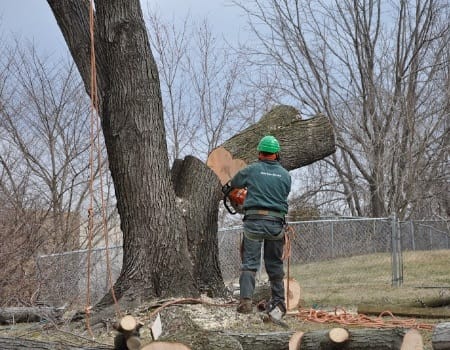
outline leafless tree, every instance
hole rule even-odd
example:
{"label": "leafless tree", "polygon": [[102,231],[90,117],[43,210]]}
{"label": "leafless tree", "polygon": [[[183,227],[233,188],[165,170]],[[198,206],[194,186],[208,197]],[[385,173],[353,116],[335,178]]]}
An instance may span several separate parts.
{"label": "leafless tree", "polygon": [[160,13],[153,11],[148,11],[148,26],[150,41],[160,75],[168,143],[172,160],[193,152],[202,159],[206,159],[208,153],[237,131],[255,121],[255,116],[267,110],[268,106],[257,105],[245,83],[245,67],[243,57],[235,51],[223,40],[214,35],[213,29],[207,19],[198,23],[186,15],[178,26],[174,20],[164,20]]}
{"label": "leafless tree", "polygon": [[250,25],[256,37],[256,44],[245,47],[254,66],[273,66],[272,75],[280,77],[278,89],[284,94],[284,98],[296,102],[305,114],[321,112],[329,116],[335,128],[339,150],[329,161],[332,168],[320,166],[328,171],[311,189],[312,194],[320,193],[319,203],[333,203],[332,210],[356,215],[384,216],[396,213],[400,218],[421,217],[445,213],[444,197],[432,189],[448,185],[448,113],[448,78],[449,6],[447,1],[430,0],[413,2],[403,0],[396,3],[385,1],[349,1],[252,0],[236,2],[248,15]]}
{"label": "leafless tree", "polygon": [[[4,284],[2,299],[9,303],[12,297],[29,299],[37,291],[39,279],[35,272],[36,255],[76,249],[84,244],[80,239],[80,226],[87,215],[87,202],[89,171],[89,104],[82,87],[81,81],[73,64],[67,60],[58,60],[38,55],[34,46],[16,42],[10,37],[8,48],[5,44],[0,62],[0,196],[2,224],[1,239],[5,242],[0,253],[0,259],[7,268],[3,269],[1,278]],[[99,170],[94,162],[93,171]]]}

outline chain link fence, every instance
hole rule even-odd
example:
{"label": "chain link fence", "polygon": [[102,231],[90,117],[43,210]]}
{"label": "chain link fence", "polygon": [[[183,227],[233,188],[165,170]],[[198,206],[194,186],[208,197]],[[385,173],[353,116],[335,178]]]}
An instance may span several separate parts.
{"label": "chain link fence", "polygon": [[[450,262],[449,233],[449,221],[398,222],[395,218],[385,218],[371,219],[358,218],[356,219],[336,219],[293,222],[289,223],[294,233],[291,238],[291,255],[284,268],[301,283],[302,288],[326,290],[344,286],[362,286],[359,292],[363,294],[369,285],[388,286],[412,285],[450,288],[450,277],[447,270]],[[110,267],[113,282],[119,276],[122,262],[122,250],[120,246],[107,248],[97,248],[90,251],[82,250],[64,253],[39,256],[37,262],[40,284],[40,299],[51,305],[61,305],[68,302],[77,305],[85,305],[86,295],[88,258],[90,260],[90,300],[94,302],[100,299],[110,288],[106,263],[106,252],[110,258]],[[242,226],[218,230],[219,258],[223,277],[227,285],[237,283],[240,271],[240,244],[242,237]],[[257,275],[260,280],[265,280],[264,267]],[[448,267],[437,271],[437,264]],[[424,258],[431,264],[423,263]]]}
{"label": "chain link fence", "polygon": [[[291,238],[291,256],[289,262],[290,266],[303,266],[303,271],[307,270],[314,263],[324,263],[329,261],[344,262],[344,258],[380,253],[379,259],[384,259],[390,266],[392,246],[392,219],[338,219],[291,222],[288,224],[293,228],[294,234]],[[220,259],[222,268],[222,272],[225,280],[236,279],[239,275],[240,260],[239,251],[239,243],[242,236],[242,227],[236,227],[232,229],[220,230],[219,235]],[[315,276],[307,276],[302,272],[303,286],[311,286],[322,282]],[[391,282],[391,269],[389,265],[385,272],[385,280]],[[317,275],[321,273],[320,269],[310,273]],[[342,276],[349,272],[341,270]],[[327,269],[325,264],[323,269]],[[264,274],[264,268],[261,273]]]}

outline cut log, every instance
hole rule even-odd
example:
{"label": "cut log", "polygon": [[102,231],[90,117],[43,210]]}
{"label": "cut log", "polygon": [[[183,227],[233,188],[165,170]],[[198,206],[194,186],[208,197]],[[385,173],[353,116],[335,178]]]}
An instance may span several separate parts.
{"label": "cut log", "polygon": [[0,338],[0,349],[5,350],[27,349],[34,350],[38,349],[41,350],[53,350],[57,349],[72,350],[113,350],[113,347],[104,345],[97,344],[94,346],[87,346],[68,344],[61,342],[46,342],[40,341],[21,338],[6,337],[2,336]]}
{"label": "cut log", "polygon": [[114,341],[115,349],[120,349],[137,350],[141,348],[141,343],[139,331],[143,324],[137,321],[134,317],[130,315],[126,315],[113,325],[115,329],[119,332],[115,337]]}
{"label": "cut log", "polygon": [[127,315],[122,318],[119,323],[119,331],[127,332],[131,332],[135,330],[138,324],[136,320],[133,316],[129,315]]}
{"label": "cut log", "polygon": [[329,331],[329,338],[331,342],[332,343],[337,344],[341,344],[349,340],[349,333],[346,329],[342,328],[334,328]]}
{"label": "cut log", "polygon": [[338,349],[355,350],[374,349],[399,350],[410,349],[423,350],[423,345],[422,338],[417,330],[406,330],[398,329],[356,329],[348,330],[348,338],[345,334],[346,330],[332,330],[333,332],[326,330],[308,332],[304,333],[301,339],[300,346],[295,350],[314,350],[318,349],[325,350],[334,350]]}
{"label": "cut log", "polygon": [[129,350],[139,350],[141,347],[141,339],[137,336],[134,335],[129,337],[126,340],[126,345],[128,349]]}
{"label": "cut log", "polygon": [[295,350],[299,349],[301,343],[301,339],[304,333],[299,331],[297,332],[295,332],[291,337],[289,341],[289,350]]}
{"label": "cut log", "polygon": [[293,331],[288,331],[286,332],[277,332],[255,333],[222,332],[220,333],[224,336],[232,337],[238,341],[241,345],[243,350],[285,350],[289,349],[289,342],[294,333]]}
{"label": "cut log", "polygon": [[0,324],[11,324],[18,323],[35,322],[39,322],[42,320],[54,320],[59,319],[62,315],[65,310],[61,308],[43,307],[10,307],[6,308],[0,308]]}
{"label": "cut log", "polygon": [[425,308],[413,307],[394,305],[386,305],[361,304],[357,306],[357,311],[359,314],[374,315],[378,316],[379,315],[387,310],[391,312],[396,316],[407,317],[423,318],[436,319],[443,319],[450,318],[450,309]]}
{"label": "cut log", "polygon": [[440,297],[431,297],[421,298],[411,303],[409,306],[416,307],[432,307],[432,308],[448,306],[450,305],[450,297],[442,297],[438,296]]}
{"label": "cut log", "polygon": [[450,348],[450,322],[445,322],[447,323],[439,323],[435,328],[432,335],[432,345],[434,350],[449,350]]}
{"label": "cut log", "polygon": [[149,344],[144,346],[141,350],[191,350],[190,348],[185,345],[181,343],[164,342],[156,341],[158,342],[153,342]]}
{"label": "cut log", "polygon": [[422,350],[423,348],[423,342],[421,334],[417,330],[413,329],[411,329],[405,334],[402,345],[400,350]]}

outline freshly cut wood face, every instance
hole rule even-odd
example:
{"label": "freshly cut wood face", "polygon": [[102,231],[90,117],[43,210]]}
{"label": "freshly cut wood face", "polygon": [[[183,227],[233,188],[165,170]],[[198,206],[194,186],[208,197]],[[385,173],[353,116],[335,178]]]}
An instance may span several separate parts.
{"label": "freshly cut wood face", "polygon": [[[403,339],[403,342],[400,350],[423,350],[423,340],[421,335],[418,330],[414,329],[410,329],[405,335]],[[434,347],[433,347],[433,349],[439,349]]]}
{"label": "freshly cut wood face", "polygon": [[130,315],[125,315],[120,321],[120,325],[123,331],[132,331],[136,328],[137,324],[137,322],[134,317]]}
{"label": "freshly cut wood face", "polygon": [[190,348],[185,345],[180,343],[162,342],[156,341],[158,342],[153,342],[141,348],[143,349],[140,350],[191,350]]}
{"label": "freshly cut wood face", "polygon": [[349,335],[348,331],[342,328],[334,328],[329,331],[329,337],[332,342],[338,344],[344,343],[344,342],[348,341],[349,337]]}
{"label": "freshly cut wood face", "polygon": [[231,179],[236,173],[247,165],[246,162],[240,159],[233,159],[232,154],[222,147],[218,147],[211,152],[208,157],[207,162],[207,166],[210,167],[219,178],[222,185],[224,185],[231,180]]}
{"label": "freshly cut wood face", "polygon": [[289,341],[289,350],[296,350],[300,349],[301,339],[304,333],[300,331],[296,331],[292,336]]}
{"label": "freshly cut wood face", "polygon": [[300,285],[294,278],[289,278],[289,281],[286,277],[284,280],[286,306],[288,311],[297,310],[299,306],[301,294],[301,290]]}

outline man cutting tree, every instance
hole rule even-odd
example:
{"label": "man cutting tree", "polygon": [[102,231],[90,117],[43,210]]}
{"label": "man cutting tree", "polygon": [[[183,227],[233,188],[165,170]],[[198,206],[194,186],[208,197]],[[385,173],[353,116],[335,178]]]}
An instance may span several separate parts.
{"label": "man cutting tree", "polygon": [[279,162],[279,156],[280,146],[278,140],[272,136],[264,136],[260,141],[257,147],[258,155],[258,161],[249,165],[237,173],[231,180],[231,188],[247,188],[247,193],[243,207],[244,211],[243,225],[244,229],[244,235],[241,248],[242,258],[240,281],[240,301],[236,311],[243,313],[252,313],[252,298],[255,286],[255,275],[260,266],[261,256],[261,245],[264,245],[264,260],[266,271],[269,277],[271,289],[271,298],[266,307],[266,311],[272,319],[279,320],[286,312],[284,285],[284,273],[282,257],[283,253],[285,216],[288,211],[288,203],[287,199],[291,188],[291,178],[288,172]]}

